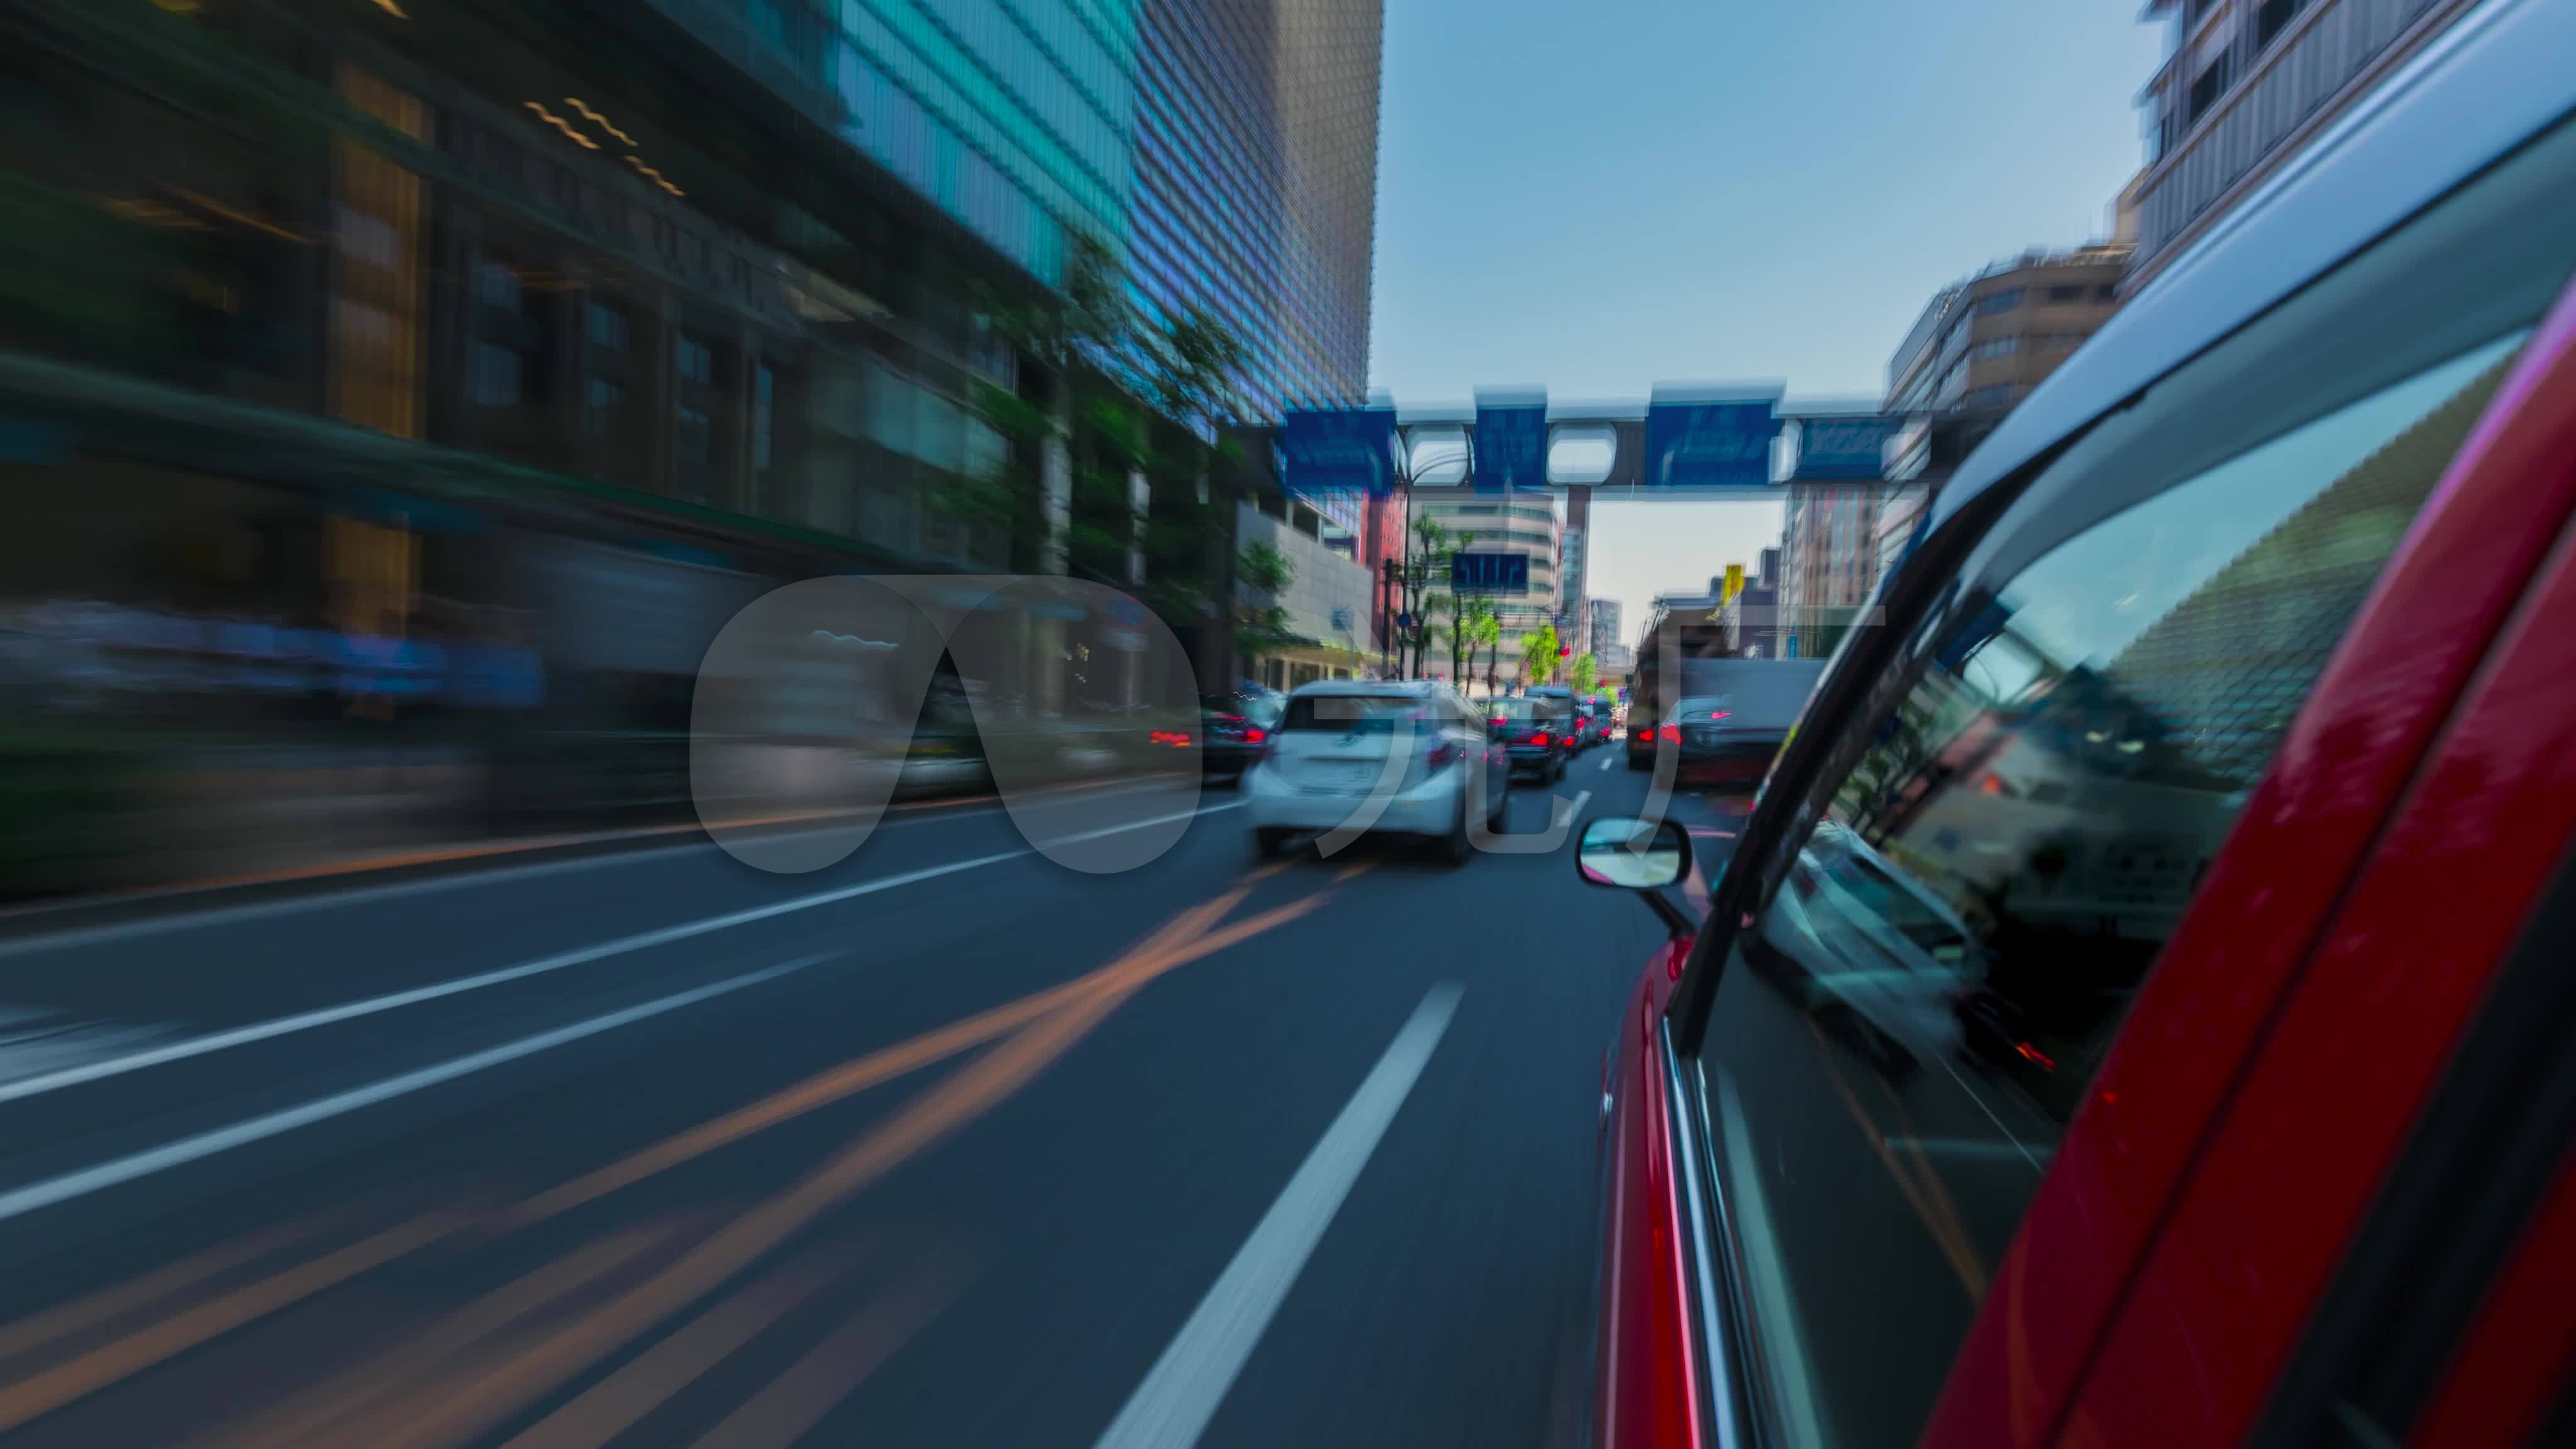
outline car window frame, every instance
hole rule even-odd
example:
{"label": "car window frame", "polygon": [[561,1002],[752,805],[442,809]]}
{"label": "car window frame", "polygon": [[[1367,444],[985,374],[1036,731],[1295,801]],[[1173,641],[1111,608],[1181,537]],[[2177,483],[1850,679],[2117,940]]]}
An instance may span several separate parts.
{"label": "car window frame", "polygon": [[[2309,347],[2335,345],[2349,303],[2376,304],[2395,294],[2434,319],[2396,348],[2345,374],[2329,404],[2308,403],[2266,419],[2258,439],[2276,437],[2508,330],[2489,319],[2514,310],[2504,292],[2477,294],[2477,307],[2465,308],[2439,287],[2393,285],[2429,249],[2457,254],[2463,227],[2516,232],[2517,196],[2551,188],[2545,161],[2478,207],[2457,212],[2450,204],[2529,157],[2576,148],[2576,114],[2549,123],[2298,286],[2178,361],[1972,497],[1921,539],[1863,606],[1879,613],[1880,626],[1850,629],[1805,706],[1711,890],[1710,907],[1669,1002],[1677,1050],[1698,1053],[1727,954],[1793,865],[1796,854],[1863,747],[1848,738],[1852,723],[1882,718],[1909,694],[1933,652],[1956,625],[2035,561],[2114,515],[2183,484],[2256,440],[2225,449],[2194,440],[2163,468],[2161,486],[2104,493],[2063,483],[2043,488],[2059,465],[2081,450],[2111,448],[2155,419],[2158,390],[2184,385],[2163,407],[2186,410],[2210,390],[2188,376],[2209,365],[2226,377]],[[2539,302],[2520,315],[2544,314],[2568,278],[2563,265]],[[2418,224],[2430,227],[2429,239],[2406,244]],[[1995,585],[1977,598],[1970,581]]]}
{"label": "car window frame", "polygon": [[[1882,627],[1852,631],[1806,709],[1791,744],[1758,797],[1737,850],[1720,869],[1706,916],[1666,1007],[1666,1041],[1695,1080],[1707,1077],[1701,1057],[1718,988],[1743,934],[1776,890],[1861,752],[1846,740],[1854,723],[1880,719],[1917,686],[1922,671],[1963,623],[2035,560],[2134,504],[2188,483],[2209,466],[2168,469],[2163,484],[2131,497],[2068,507],[2067,486],[2057,486],[2054,499],[2035,490],[2077,450],[2117,445],[2127,416],[2180,374],[2201,365],[2298,308],[2376,301],[2369,288],[2373,262],[2384,265],[2393,251],[2420,264],[2423,251],[2386,245],[2519,157],[2548,146],[2560,166],[2576,132],[2576,119],[2564,118],[2461,181],[2426,207],[2132,393],[2117,406],[2069,431],[2061,441],[1955,507],[1954,512],[1919,538],[1915,550],[1872,596],[1871,605],[1883,610]],[[2519,323],[2478,338],[2454,338],[2440,350],[2412,349],[2404,369],[2364,368],[2329,396],[2329,406],[2276,418],[2218,458],[2232,457],[2511,331],[2535,339],[2534,325],[2558,304],[2546,300]],[[2464,461],[2476,453],[2514,381],[2489,399],[2487,415],[2445,464],[2445,473],[2394,554],[2383,560],[2372,597],[2345,624],[2335,652],[2342,655],[2376,607],[2378,597],[2436,517],[2462,511],[2442,506]],[[1943,1443],[1958,1443],[1962,1423],[1993,1429],[1981,1410],[1962,1416],[1951,1399],[1972,1354],[1985,1381],[1994,1378],[1994,1313],[1981,1313],[1952,1366],[1952,1381],[1924,1431],[1947,1433]],[[1690,1225],[1696,1254],[1716,1254],[1731,1280],[1739,1279],[1741,1249],[1734,1241],[1723,1202]],[[2441,651],[2471,661],[2503,619],[2504,603],[2473,603],[2449,612],[2462,628],[2477,629]],[[2467,688],[2468,664],[2423,688],[2433,711],[2420,726],[2426,736]],[[2567,264],[2554,258],[2542,273],[2544,298],[2576,295]],[[1674,1101],[1673,1111],[1699,1118],[1702,1140],[1711,1106],[1702,1088]],[[1741,1355],[1762,1347],[1735,1343],[1727,1373],[1749,1379],[1758,1396],[1761,1376]],[[2435,257],[2457,256],[2474,241],[2435,229]],[[2076,1327],[2075,1353],[2111,1320],[2070,1319],[2058,1328]],[[2336,674],[2331,664],[2301,701],[2300,715],[2307,715]],[[2496,585],[2516,594],[2536,555]],[[2380,819],[2396,805],[2393,782],[2370,806]],[[2220,1062],[2211,1069],[2218,1081],[2232,1080],[2243,1067]],[[1756,1332],[1733,1303],[1732,1328],[1743,1335]],[[2379,653],[2404,630],[2382,623]],[[2051,1368],[2043,1395],[2065,1391]],[[2242,815],[2227,832],[2230,843],[2246,831]],[[2413,600],[2428,592],[2420,577],[2406,597]],[[2528,341],[2515,361],[2516,373],[2531,355]],[[2493,219],[2497,206],[2465,208]],[[2265,769],[2266,779],[2280,766],[2278,753]],[[2079,1311],[2090,1316],[2097,1307],[2086,1298]],[[2195,888],[2191,907],[2197,912],[2204,896]],[[2301,335],[2293,331],[2285,341],[2295,348]],[[2316,326],[2313,310],[2303,320]]]}

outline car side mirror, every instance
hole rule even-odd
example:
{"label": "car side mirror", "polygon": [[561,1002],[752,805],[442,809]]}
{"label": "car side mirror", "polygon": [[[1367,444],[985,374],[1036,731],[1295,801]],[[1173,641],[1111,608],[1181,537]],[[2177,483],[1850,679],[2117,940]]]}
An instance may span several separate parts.
{"label": "car side mirror", "polygon": [[1688,834],[1682,823],[1670,819],[1653,822],[1632,818],[1600,818],[1586,823],[1579,837],[1575,856],[1578,873],[1586,883],[1611,888],[1653,890],[1685,880],[1691,872],[1692,856]]}
{"label": "car side mirror", "polygon": [[1578,874],[1588,885],[1635,890],[1677,941],[1688,939],[1696,930],[1695,923],[1665,896],[1661,888],[1689,878],[1693,859],[1688,832],[1680,822],[1671,819],[1653,822],[1632,818],[1603,818],[1588,822],[1579,836],[1575,856]]}

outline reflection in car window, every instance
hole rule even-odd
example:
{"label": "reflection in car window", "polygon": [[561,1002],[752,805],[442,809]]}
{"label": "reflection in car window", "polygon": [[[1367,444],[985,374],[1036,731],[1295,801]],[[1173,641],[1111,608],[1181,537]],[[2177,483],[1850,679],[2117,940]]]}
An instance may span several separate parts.
{"label": "reflection in car window", "polygon": [[1772,1402],[1790,1442],[1886,1447],[1913,1443],[2061,1132],[2137,988],[2362,600],[2504,374],[2520,333],[2437,364],[2207,468],[2045,551],[1948,637],[1828,799],[1821,821],[1721,978],[1704,1049],[1719,1177],[1729,1195]]}

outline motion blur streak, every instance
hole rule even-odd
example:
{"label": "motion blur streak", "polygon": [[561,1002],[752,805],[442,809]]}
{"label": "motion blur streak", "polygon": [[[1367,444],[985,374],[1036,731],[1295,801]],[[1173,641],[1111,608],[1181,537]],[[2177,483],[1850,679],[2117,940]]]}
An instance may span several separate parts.
{"label": "motion blur streak", "polygon": [[508,1440],[506,1449],[594,1449],[637,1422],[672,1395],[777,1322],[830,1280],[831,1274],[812,1261],[791,1259],[731,1296],[581,1394],[530,1429]]}
{"label": "motion blur streak", "polygon": [[[980,1116],[1055,1061],[1152,977],[1309,913],[1325,903],[1319,893],[1182,945],[1191,928],[1214,918],[1213,902],[1194,908],[1139,949],[1090,977],[1090,988],[918,1098],[891,1119],[818,1167],[785,1193],[744,1214],[667,1269],[470,1386],[446,1405],[388,1437],[387,1449],[429,1449],[463,1442],[526,1406],[569,1377],[617,1350],[742,1271],[913,1154]],[[1229,906],[1241,896],[1232,892],[1222,902]]]}
{"label": "motion blur streak", "polygon": [[471,1220],[453,1211],[426,1214],[286,1272],[225,1295],[148,1329],[0,1390],[0,1430],[6,1430],[449,1235]]}
{"label": "motion blur streak", "polygon": [[877,1298],[699,1440],[696,1449],[787,1449],[864,1380],[878,1365],[938,1312],[960,1287],[960,1275],[935,1263],[915,1270],[884,1295]]}
{"label": "motion blur streak", "polygon": [[669,1240],[668,1230],[646,1229],[601,1239],[531,1271],[434,1323],[377,1362],[313,1388],[276,1409],[204,1441],[205,1449],[286,1449],[303,1444],[368,1443],[373,1432],[348,1422],[371,1404],[404,1403],[404,1395],[426,1389],[432,1396],[444,1387],[433,1375],[453,1366],[453,1360],[481,1348],[514,1325],[580,1291]]}
{"label": "motion blur streak", "polygon": [[35,1347],[59,1341],[137,1310],[262,1257],[319,1230],[320,1224],[308,1222],[232,1241],[125,1283],[0,1329],[0,1360],[11,1359]]}

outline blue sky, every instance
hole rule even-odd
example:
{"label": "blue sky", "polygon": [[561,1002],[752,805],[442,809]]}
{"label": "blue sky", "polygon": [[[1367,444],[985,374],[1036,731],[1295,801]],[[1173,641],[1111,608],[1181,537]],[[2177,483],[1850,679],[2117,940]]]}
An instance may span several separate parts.
{"label": "blue sky", "polygon": [[[2027,246],[2070,246],[2107,233],[2109,204],[2140,162],[2134,95],[2159,60],[2159,38],[2131,0],[1387,0],[1371,381],[1406,402],[1466,401],[1476,386],[1540,384],[1557,399],[1642,398],[1656,381],[1780,378],[1793,396],[1879,394],[1889,356],[1938,287]],[[1632,633],[1654,591],[1699,583],[1778,536],[1776,503],[1612,506],[1596,512],[1593,594],[1623,599]]]}

